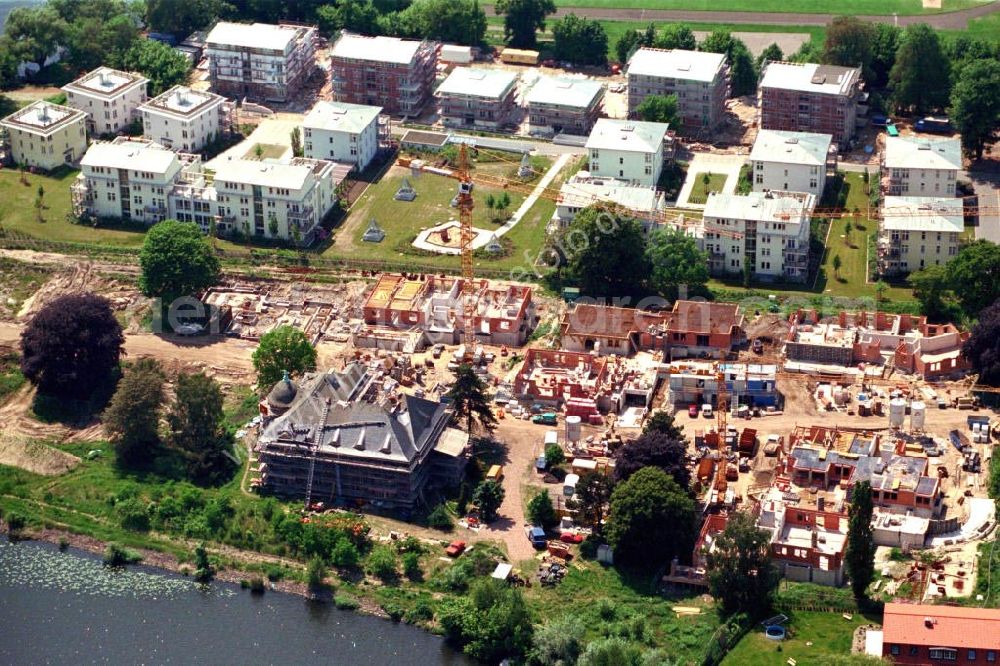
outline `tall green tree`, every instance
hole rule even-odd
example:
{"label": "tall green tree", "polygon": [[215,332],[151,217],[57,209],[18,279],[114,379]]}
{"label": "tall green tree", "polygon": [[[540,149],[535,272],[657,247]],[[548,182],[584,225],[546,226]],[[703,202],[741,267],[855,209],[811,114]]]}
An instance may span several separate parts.
{"label": "tall green tree", "polygon": [[890,73],[890,84],[893,90],[894,102],[898,109],[922,113],[943,109],[947,106],[950,94],[950,63],[943,52],[937,32],[925,24],[915,24],[907,27],[902,33],[894,64]]}
{"label": "tall green tree", "polygon": [[826,35],[824,43],[823,63],[848,67],[861,67],[866,80],[871,76],[871,68],[873,57],[872,49],[876,30],[872,24],[852,16],[837,16],[827,27]]}
{"label": "tall green tree", "polygon": [[759,70],[765,62],[784,61],[784,54],[781,48],[776,43],[772,43],[763,50],[758,57],[756,63]]}
{"label": "tall green tree", "polygon": [[657,32],[652,44],[655,48],[668,49],[695,50],[697,47],[696,37],[691,29],[687,25],[674,23],[665,25]]}
{"label": "tall green tree", "polygon": [[699,50],[707,52],[725,54],[730,65],[731,77],[731,93],[733,97],[751,94],[756,90],[757,82],[757,73],[753,57],[743,41],[733,37],[730,33],[724,30],[715,30],[706,37],[699,45]]}
{"label": "tall green tree", "polygon": [[534,496],[529,501],[527,508],[527,514],[532,524],[539,525],[546,529],[550,529],[559,523],[559,518],[556,513],[552,500],[547,490],[543,488],[538,490]]}
{"label": "tall green tree", "polygon": [[844,556],[844,568],[850,579],[851,588],[856,599],[860,601],[866,598],[866,592],[873,579],[875,566],[874,559],[877,547],[874,540],[872,525],[873,511],[872,486],[867,480],[855,484],[852,492],[848,523],[848,541]]}
{"label": "tall green tree", "polygon": [[668,95],[649,95],[644,98],[635,111],[643,121],[666,123],[674,130],[680,127],[681,121],[676,93]]}
{"label": "tall green tree", "polygon": [[402,20],[410,25],[417,37],[465,45],[476,46],[484,44],[487,27],[487,18],[477,0],[416,0],[402,12]]}
{"label": "tall green tree", "polygon": [[370,0],[343,0],[335,4],[327,4],[320,7],[316,10],[318,26],[321,33],[329,37],[341,30],[346,30],[357,33],[369,35],[377,35],[382,32],[379,11]]}
{"label": "tall green tree", "polygon": [[504,16],[504,35],[505,41],[510,47],[532,49],[537,46],[536,31],[544,30],[546,17],[556,11],[554,0],[497,0],[494,6],[496,14]]}
{"label": "tall green tree", "polygon": [[597,20],[579,17],[574,14],[570,14],[560,20],[555,21],[552,26],[552,32],[554,39],[554,54],[556,59],[568,61],[580,65],[594,65],[601,66],[607,64],[608,37],[603,25]]}
{"label": "tall green tree", "polygon": [[146,20],[150,28],[155,31],[169,33],[181,38],[185,38],[193,32],[206,27],[223,11],[223,3],[219,0],[146,0]]}
{"label": "tall green tree", "polygon": [[[15,54],[14,43],[10,38],[4,35],[0,35],[0,90],[12,88],[17,86],[19,82],[18,71],[20,60]],[[9,112],[4,104],[0,103],[0,108],[3,108],[4,115],[7,115]],[[0,98],[0,102],[3,102],[5,98]]]}
{"label": "tall green tree", "polygon": [[4,33],[8,40],[7,44],[13,48],[13,54],[19,59],[42,66],[50,55],[54,55],[58,47],[66,44],[69,27],[54,9],[46,5],[35,7],[16,7],[8,13],[4,26]]}
{"label": "tall green tree", "polygon": [[257,385],[262,389],[268,389],[282,379],[286,372],[293,376],[316,370],[316,350],[302,331],[292,326],[284,325],[275,328],[262,336],[257,347],[252,356],[252,361],[258,377]]}
{"label": "tall green tree", "polygon": [[669,438],[677,440],[684,440],[685,436],[682,428],[677,425],[673,416],[666,410],[655,411],[645,423],[641,434],[659,433],[664,435]]}
{"label": "tall green tree", "polygon": [[616,481],[620,483],[628,479],[640,470],[651,467],[657,467],[671,476],[680,488],[687,489],[690,482],[690,470],[686,464],[687,441],[683,436],[673,437],[670,429],[644,431],[638,438],[629,441],[615,452],[616,464],[614,474]]}
{"label": "tall green tree", "polygon": [[656,229],[650,234],[646,251],[646,258],[651,268],[650,287],[666,299],[675,300],[679,297],[682,288],[685,292],[684,297],[706,293],[709,276],[707,253],[699,249],[694,238],[680,230],[663,227]]}
{"label": "tall green tree", "polygon": [[[977,384],[995,387],[1000,386],[1000,298],[980,312],[978,320],[972,329],[969,337],[963,345],[962,353],[970,362],[978,375]],[[991,465],[991,487],[1000,492],[1000,457],[994,455]],[[997,500],[996,494],[991,494]]]}
{"label": "tall green tree", "polygon": [[565,615],[549,620],[535,629],[530,657],[530,663],[546,666],[565,666],[576,663],[585,645],[586,626],[580,617],[572,615]]}
{"label": "tall green tree", "polygon": [[675,556],[687,556],[693,543],[695,505],[687,492],[677,484],[671,476],[657,467],[646,467],[636,472],[626,481],[618,485],[611,495],[609,516],[605,533],[615,553],[616,560],[626,564],[645,566],[658,566],[670,561]]}
{"label": "tall green tree", "polygon": [[888,84],[890,73],[895,63],[896,55],[902,30],[895,26],[885,23],[876,23],[874,29],[872,47],[871,78],[868,82],[871,87],[878,89],[884,88]]}
{"label": "tall green tree", "polygon": [[171,432],[171,443],[185,458],[189,477],[196,483],[221,483],[229,480],[235,468],[235,459],[232,453],[234,439],[224,426],[223,397],[219,384],[213,379],[201,373],[181,373],[177,378],[174,401],[167,419]]}
{"label": "tall green tree", "polygon": [[948,275],[948,269],[946,265],[931,265],[907,275],[907,283],[913,290],[914,296],[921,304],[921,311],[933,321],[944,321],[952,318],[953,310],[949,303],[950,289],[950,283]]}
{"label": "tall green tree", "polygon": [[184,55],[164,43],[147,39],[138,39],[121,58],[121,68],[142,73],[149,79],[148,91],[151,96],[158,95],[174,86],[186,83],[191,70],[191,64]]}
{"label": "tall green tree", "polygon": [[487,480],[480,483],[476,488],[473,494],[472,499],[473,503],[479,508],[484,522],[491,522],[497,518],[498,512],[505,496],[505,491],[501,484],[493,480]]}
{"label": "tall green tree", "polygon": [[208,241],[195,223],[167,220],[154,225],[146,234],[139,256],[141,272],[138,285],[145,296],[161,298],[165,307],[178,298],[193,295],[217,283],[220,276],[220,264]]}
{"label": "tall green tree", "polygon": [[483,663],[498,663],[509,658],[520,664],[520,659],[530,649],[533,627],[531,615],[520,590],[495,579],[485,578],[474,582],[468,594],[443,603],[438,612],[438,620],[446,637],[451,641],[463,647],[465,653]]}
{"label": "tall green tree", "polygon": [[708,582],[712,595],[720,604],[723,614],[747,613],[752,619],[762,617],[768,612],[780,576],[770,559],[770,535],[757,527],[752,516],[744,512],[738,512],[730,515],[725,528],[713,544],[713,548],[707,555]]}
{"label": "tall green tree", "polygon": [[165,398],[164,386],[165,377],[159,363],[153,359],[140,359],[125,372],[102,418],[104,430],[113,446],[117,462],[122,467],[145,467],[152,461],[160,445],[159,422]]}
{"label": "tall green tree", "polygon": [[569,280],[577,284],[586,296],[617,297],[635,295],[643,292],[644,285],[649,276],[649,263],[645,256],[645,236],[640,223],[632,218],[622,218],[599,206],[591,206],[579,212],[569,226],[556,241],[557,250],[566,262],[565,271]]}
{"label": "tall green tree", "polygon": [[997,93],[1000,88],[1000,60],[977,60],[963,68],[952,92],[950,117],[961,134],[962,145],[965,151],[978,159],[982,158],[984,148],[997,140],[1000,129],[1000,97]]}
{"label": "tall green tree", "polygon": [[955,258],[947,264],[949,281],[966,315],[970,318],[975,318],[981,310],[1000,298],[1000,246],[985,240],[978,240],[963,247]]}
{"label": "tall green tree", "polygon": [[491,432],[495,429],[497,422],[491,406],[489,397],[486,392],[487,386],[475,373],[471,366],[463,363],[456,372],[456,381],[446,395],[453,402],[455,418],[465,421],[467,432],[472,435],[474,426],[478,423],[479,427],[486,432]]}
{"label": "tall green tree", "polygon": [[615,52],[618,62],[625,65],[637,49],[643,46],[641,33],[636,30],[625,30],[615,42]]}

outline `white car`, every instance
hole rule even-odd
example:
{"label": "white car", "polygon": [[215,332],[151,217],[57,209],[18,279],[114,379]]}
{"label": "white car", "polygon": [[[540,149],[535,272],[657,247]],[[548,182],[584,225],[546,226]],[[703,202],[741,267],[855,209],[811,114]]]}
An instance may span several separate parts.
{"label": "white car", "polygon": [[704,418],[713,418],[713,409],[710,403],[703,404],[701,409],[701,413]]}

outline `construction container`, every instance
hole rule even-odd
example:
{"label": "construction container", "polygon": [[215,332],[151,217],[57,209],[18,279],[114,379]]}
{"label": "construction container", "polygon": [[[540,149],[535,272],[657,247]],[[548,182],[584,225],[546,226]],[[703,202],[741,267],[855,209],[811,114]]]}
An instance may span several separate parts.
{"label": "construction container", "polygon": [[892,428],[901,428],[904,426],[907,403],[903,398],[895,398],[889,401],[889,426]]}
{"label": "construction container", "polygon": [[699,462],[696,475],[699,480],[705,481],[711,479],[713,476],[715,468],[715,461],[709,457],[704,457]]}
{"label": "construction container", "polygon": [[926,411],[926,406],[924,402],[920,401],[915,401],[911,403],[911,414],[910,418],[911,424],[911,429],[916,430],[922,430],[924,426]]}
{"label": "construction container", "polygon": [[567,441],[572,445],[579,441],[582,437],[582,418],[576,415],[566,416],[565,425],[565,436]]}
{"label": "construction container", "polygon": [[757,442],[757,430],[750,428],[744,428],[739,439],[739,450],[741,454],[752,456],[754,453]]}

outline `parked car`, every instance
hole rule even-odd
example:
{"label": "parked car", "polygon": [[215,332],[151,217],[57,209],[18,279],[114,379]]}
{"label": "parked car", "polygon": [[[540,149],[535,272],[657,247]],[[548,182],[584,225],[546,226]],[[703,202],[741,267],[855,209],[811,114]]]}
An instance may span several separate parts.
{"label": "parked car", "polygon": [[712,418],[714,414],[711,404],[706,403],[701,406],[701,413],[704,418]]}
{"label": "parked car", "polygon": [[560,535],[560,541],[567,543],[578,544],[584,542],[584,536],[579,533],[571,531],[563,531]]}
{"label": "parked car", "polygon": [[883,127],[890,123],[891,119],[887,115],[881,114],[874,114],[870,116],[870,120],[872,125],[878,127]]}
{"label": "parked car", "polygon": [[547,467],[547,457],[543,454],[537,457],[535,463],[535,467],[537,471],[542,472],[546,471]]}
{"label": "parked car", "polygon": [[528,531],[527,535],[530,542],[536,549],[544,549],[547,545],[547,540],[545,530],[539,526],[532,526]]}
{"label": "parked car", "polygon": [[463,553],[466,548],[466,542],[457,540],[450,543],[447,547],[445,551],[446,555],[453,558],[457,557]]}
{"label": "parked car", "polygon": [[690,404],[688,408],[688,413],[689,417],[694,418],[698,417],[699,409],[696,404]]}

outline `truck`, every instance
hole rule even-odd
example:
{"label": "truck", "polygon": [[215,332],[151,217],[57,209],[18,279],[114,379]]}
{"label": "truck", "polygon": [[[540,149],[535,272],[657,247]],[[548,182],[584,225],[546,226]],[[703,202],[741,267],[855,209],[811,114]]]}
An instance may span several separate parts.
{"label": "truck", "polygon": [[738,449],[741,455],[753,457],[757,443],[757,430],[750,428],[744,428],[739,439]]}
{"label": "truck", "polygon": [[952,134],[954,129],[948,118],[944,117],[927,116],[916,121],[914,125],[914,129],[919,132],[942,134]]}
{"label": "truck", "polygon": [[971,445],[971,443],[966,435],[957,429],[956,429],[949,432],[949,440],[952,444],[960,453],[964,453]]}
{"label": "truck", "polygon": [[503,479],[503,467],[500,465],[492,465],[488,471],[485,478],[489,481],[494,481],[498,483]]}
{"label": "truck", "polygon": [[504,64],[533,65],[537,65],[539,61],[539,52],[534,50],[530,50],[510,48],[505,48],[501,50],[499,58]]}
{"label": "truck", "polygon": [[536,424],[547,425],[557,425],[557,414],[550,412],[546,413],[538,414],[532,417],[532,422]]}

